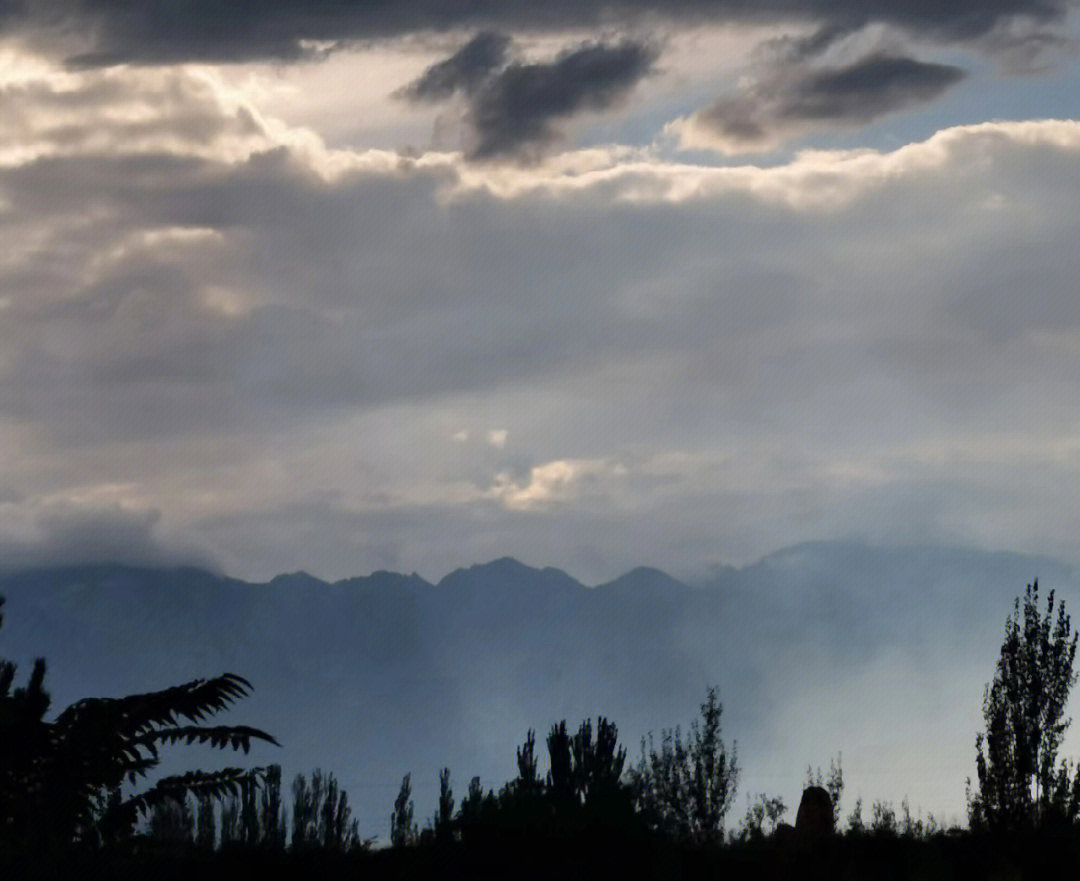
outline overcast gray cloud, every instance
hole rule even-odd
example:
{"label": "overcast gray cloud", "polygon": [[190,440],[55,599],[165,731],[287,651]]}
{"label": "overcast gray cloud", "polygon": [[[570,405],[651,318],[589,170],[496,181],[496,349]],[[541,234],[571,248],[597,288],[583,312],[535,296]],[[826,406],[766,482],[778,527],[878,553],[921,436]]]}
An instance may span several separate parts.
{"label": "overcast gray cloud", "polygon": [[267,4],[248,0],[240,0],[225,7],[210,0],[192,0],[180,6],[160,0],[137,4],[108,0],[97,2],[33,0],[4,16],[9,29],[33,25],[90,33],[94,45],[77,60],[90,65],[135,59],[160,63],[190,60],[238,60],[257,57],[293,58],[305,52],[305,41],[344,41],[393,36],[427,30],[495,28],[503,30],[589,28],[620,22],[632,25],[658,22],[760,21],[797,20],[851,30],[873,22],[891,23],[935,38],[964,41],[983,37],[1006,22],[1019,18],[1044,24],[1060,22],[1070,5],[1069,0],[998,0],[994,2],[912,3],[901,0],[877,0],[873,2],[810,0],[769,0],[760,4],[736,0],[678,0],[660,5],[642,0],[539,3],[497,0],[464,4],[427,0],[383,0],[371,4],[332,0]]}
{"label": "overcast gray cloud", "polygon": [[[1080,564],[1080,299],[1076,298],[1080,138],[1072,6],[1065,3],[715,2],[516,3],[79,4],[62,1],[5,12],[0,53],[0,569],[94,561],[208,565],[247,579],[303,569],[331,579],[389,567],[437,579],[453,568],[509,554],[598,584],[643,563],[691,577],[809,539],[854,538],[905,548],[946,543],[1042,553]],[[926,755],[926,731],[975,724],[955,714],[961,686],[934,678],[941,669],[959,670],[972,714],[993,657],[959,667],[904,585],[922,583],[921,563],[883,587],[873,563],[847,573],[868,607],[882,590],[893,604],[860,643],[834,647],[842,614],[817,633],[828,662],[766,694],[752,659],[739,713],[769,712],[755,774],[795,775],[840,728],[853,731],[852,782],[892,757]],[[793,627],[825,606],[830,573],[849,564],[788,551],[769,565],[820,579],[775,613]],[[527,705],[494,699],[474,725],[501,747]],[[705,620],[684,633],[688,657],[704,657],[717,631]],[[371,729],[379,756],[411,754],[387,752],[415,722],[402,714],[400,726]],[[923,707],[881,741],[906,680],[903,700]],[[809,644],[789,640],[772,661],[789,670]],[[941,766],[970,760],[970,740],[955,740]],[[371,702],[341,694],[362,717]]]}
{"label": "overcast gray cloud", "polygon": [[[611,196],[676,180],[660,165],[604,180],[574,196],[500,198],[478,190],[448,196],[456,174],[452,166],[392,175],[360,167],[330,184],[284,152],[237,162],[145,160],[135,187],[132,159],[44,160],[1,174],[8,198],[29,214],[39,205],[37,224],[78,213],[88,200],[110,208],[97,223],[64,233],[72,264],[50,299],[30,290],[10,304],[8,383],[0,385],[0,399],[14,416],[45,421],[69,438],[165,435],[253,420],[254,425],[342,406],[374,407],[390,402],[477,390],[616,360],[716,350],[717,358],[743,357],[743,341],[765,339],[793,358],[802,357],[804,325],[793,305],[819,283],[805,255],[823,253],[828,241],[862,241],[875,230],[885,242],[906,199],[933,200],[934,188],[894,191],[892,207],[879,206],[880,193],[867,193],[844,215],[810,224],[803,213],[746,195],[772,181],[780,199],[813,199],[819,174],[832,174],[856,193],[875,179],[857,168],[805,166],[806,181],[785,185],[783,169],[740,182],[740,173],[703,173],[700,183],[731,190],[676,206],[661,198],[627,206]],[[832,260],[844,287],[815,320],[837,320],[846,308],[867,316],[860,270]],[[1046,257],[1070,226],[1063,215],[1048,211],[1037,233]],[[900,311],[892,328],[855,328],[861,333],[919,334],[923,329]],[[836,343],[835,356],[867,357],[876,336]],[[734,389],[748,400],[779,392],[749,374]],[[740,257],[703,257],[719,228]],[[881,279],[876,298],[903,302],[907,285]],[[28,252],[14,274],[31,278],[48,254]],[[955,320],[994,320],[982,305],[953,313]],[[73,201],[48,207],[59,180]],[[992,282],[969,265],[956,271],[975,274],[967,289]],[[931,222],[945,230],[955,216],[938,208]],[[938,169],[933,176],[941,185],[954,172]],[[773,254],[776,240],[788,241],[789,251]],[[912,370],[899,351],[889,362]],[[971,229],[994,239],[995,226]]]}
{"label": "overcast gray cloud", "polygon": [[[0,484],[13,492],[0,518],[34,547],[122,547],[122,541],[64,539],[39,513],[61,504],[135,518],[129,555],[150,558],[137,548],[199,546],[237,575],[306,567],[329,577],[390,565],[437,577],[449,567],[508,552],[599,580],[639,562],[680,570],[718,559],[747,559],[791,540],[853,534],[1014,544],[1061,554],[1075,529],[1077,345],[1072,176],[1080,140],[1076,123],[1050,120],[953,127],[894,149],[805,153],[769,167],[677,164],[645,149],[621,146],[568,151],[527,167],[465,163],[459,155],[329,149],[314,133],[275,122],[205,69],[137,68],[69,72],[28,65],[21,81],[7,85],[0,176],[6,251],[1,261]],[[873,96],[917,91],[951,73],[893,58],[803,79],[802,103],[857,115]],[[528,63],[503,60],[489,79]]]}

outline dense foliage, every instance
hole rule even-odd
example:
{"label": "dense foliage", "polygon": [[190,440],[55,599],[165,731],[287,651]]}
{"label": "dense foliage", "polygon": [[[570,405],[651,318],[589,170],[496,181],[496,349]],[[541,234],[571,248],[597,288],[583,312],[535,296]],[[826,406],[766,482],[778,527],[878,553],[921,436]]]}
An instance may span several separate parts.
{"label": "dense foliage", "polygon": [[729,751],[721,739],[721,706],[716,688],[710,688],[701,709],[701,719],[692,723],[689,735],[684,742],[680,728],[662,732],[659,750],[650,734],[648,748],[643,742],[641,762],[631,775],[638,806],[651,827],[670,837],[700,845],[720,843],[724,837],[724,819],[734,797],[738,776],[735,747]]}
{"label": "dense foliage", "polygon": [[1068,694],[1076,679],[1073,669],[1078,637],[1061,603],[1055,612],[1054,593],[1049,594],[1044,615],[1038,608],[1038,581],[1026,588],[1023,604],[1017,598],[1013,614],[1008,618],[995,676],[985,693],[983,712],[987,730],[976,737],[978,790],[968,798],[971,826],[999,831],[1016,831],[1076,821],[1080,809],[1080,770],[1074,776],[1068,762],[1057,763],[1057,754],[1069,720],[1063,717]]}
{"label": "dense foliage", "polygon": [[159,746],[180,743],[248,750],[253,739],[276,743],[267,733],[247,726],[211,726],[198,724],[248,693],[251,685],[241,677],[228,673],[210,680],[200,679],[156,692],[117,698],[88,698],[70,705],[51,722],[44,720],[51,700],[44,688],[45,660],[37,659],[27,685],[12,689],[17,665],[2,659],[0,665],[0,850],[53,855],[75,845],[107,844],[128,834],[137,820],[160,805],[200,794],[213,798],[253,785],[262,772],[231,768],[215,772],[191,772],[162,779],[145,791],[121,798],[121,785],[134,783],[154,770],[160,761]]}

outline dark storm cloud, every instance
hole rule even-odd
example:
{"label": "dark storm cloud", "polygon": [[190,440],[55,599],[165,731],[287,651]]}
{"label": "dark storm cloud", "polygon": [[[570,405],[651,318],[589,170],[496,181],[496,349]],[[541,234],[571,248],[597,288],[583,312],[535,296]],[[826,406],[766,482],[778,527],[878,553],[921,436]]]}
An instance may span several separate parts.
{"label": "dark storm cloud", "polygon": [[847,66],[819,71],[797,85],[782,106],[781,117],[790,118],[866,121],[916,102],[930,100],[964,77],[964,72],[955,66],[922,62],[912,58],[874,54]]}
{"label": "dark storm cloud", "polygon": [[913,104],[932,100],[965,77],[965,72],[954,66],[920,61],[914,58],[874,53],[846,65],[815,69],[800,65],[768,77],[739,94],[722,98],[695,116],[695,124],[716,135],[722,145],[734,151],[763,146],[803,133],[807,128],[822,124],[866,123]]}
{"label": "dark storm cloud", "polygon": [[615,103],[650,71],[656,56],[655,48],[627,41],[616,45],[590,44],[566,51],[551,63],[512,64],[482,82],[471,97],[468,117],[477,138],[471,152],[474,157],[482,158],[515,153],[525,145],[547,143],[557,137],[552,122],[584,111],[605,109]]}
{"label": "dark storm cloud", "polygon": [[195,565],[217,570],[218,566],[212,555],[201,548],[161,533],[159,526],[161,511],[154,508],[133,509],[117,506],[62,503],[44,504],[30,502],[23,504],[14,503],[27,527],[20,535],[0,534],[0,573],[37,566],[55,566],[122,561],[135,565],[160,566]]}
{"label": "dark storm cloud", "polygon": [[402,95],[413,100],[438,101],[448,99],[456,92],[472,92],[496,69],[503,65],[511,42],[509,36],[489,31],[478,34],[450,57],[428,68],[423,75],[403,91]]}
{"label": "dark storm cloud", "polygon": [[89,65],[130,60],[157,62],[297,57],[305,51],[302,41],[348,41],[397,36],[426,30],[475,29],[552,30],[664,21],[692,24],[729,21],[760,22],[794,19],[852,30],[874,21],[894,24],[939,39],[967,41],[985,36],[1006,21],[1021,18],[1045,24],[1062,20],[1072,0],[960,0],[948,3],[901,0],[764,0],[678,0],[660,5],[650,0],[599,0],[538,3],[533,0],[370,0],[285,0],[271,4],[254,0],[236,0],[225,5],[217,0],[156,0],[135,4],[118,0],[29,0],[20,13],[6,17],[11,27],[40,26],[90,34],[94,47],[78,60]]}
{"label": "dark storm cloud", "polygon": [[485,31],[472,39],[450,57],[428,68],[420,77],[399,94],[414,101],[441,101],[461,92],[466,98],[468,108],[465,117],[472,134],[469,152],[476,159],[519,153],[522,149],[542,147],[558,138],[552,122],[589,110],[602,110],[618,101],[635,83],[649,72],[657,55],[657,48],[627,40],[615,44],[589,43],[565,50],[552,61],[528,63],[507,61],[512,43],[507,36]]}

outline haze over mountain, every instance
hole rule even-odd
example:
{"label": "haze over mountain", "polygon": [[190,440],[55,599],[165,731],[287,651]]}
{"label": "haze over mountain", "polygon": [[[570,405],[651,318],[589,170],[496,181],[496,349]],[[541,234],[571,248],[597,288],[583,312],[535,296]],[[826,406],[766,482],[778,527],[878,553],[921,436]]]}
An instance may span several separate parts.
{"label": "haze over mountain", "polygon": [[[1037,576],[1074,610],[1080,609],[1077,574],[1049,558],[936,547],[888,549],[838,542],[795,546],[689,586],[655,569],[638,568],[607,584],[587,587],[559,569],[534,569],[507,557],[453,572],[434,585],[417,576],[382,572],[328,584],[302,572],[252,584],[193,568],[159,569],[106,565],[25,571],[0,578],[0,592],[8,601],[0,653],[25,665],[37,654],[47,657],[54,712],[80,697],[131,694],[229,670],[249,677],[256,689],[229,717],[275,733],[284,748],[259,747],[246,762],[283,764],[287,776],[318,765],[339,775],[367,835],[385,834],[394,794],[404,772],[412,771],[419,818],[433,811],[437,769],[448,764],[459,796],[474,773],[494,787],[513,776],[514,750],[531,726],[542,736],[554,721],[604,714],[616,721],[633,760],[644,733],[691,720],[709,684],[720,686],[726,738],[736,738],[743,772],[731,823],[742,817],[748,792],[769,791],[795,801],[807,764],[824,765],[841,750],[847,783],[845,813],[860,793],[865,799],[910,797],[912,807],[962,819],[964,777],[973,773],[973,746],[983,686],[992,675],[1004,619],[1025,583]],[[237,763],[194,749],[175,751],[169,767]],[[1075,755],[1075,742],[1066,739],[1065,755]]]}

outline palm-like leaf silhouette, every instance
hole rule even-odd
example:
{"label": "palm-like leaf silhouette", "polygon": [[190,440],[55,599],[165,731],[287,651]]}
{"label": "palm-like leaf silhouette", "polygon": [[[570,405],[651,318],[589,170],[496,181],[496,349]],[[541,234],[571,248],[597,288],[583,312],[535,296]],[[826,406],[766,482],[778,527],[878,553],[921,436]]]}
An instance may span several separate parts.
{"label": "palm-like leaf silhouette", "polygon": [[[46,662],[38,658],[27,686],[12,690],[16,665],[0,660],[0,839],[24,848],[61,847],[86,839],[95,821],[95,808],[104,792],[118,792],[123,782],[134,783],[158,766],[160,745],[183,743],[248,751],[253,739],[278,744],[271,735],[249,726],[210,726],[198,724],[250,693],[250,682],[230,672],[211,679],[199,679],[159,691],[116,698],[94,698],[77,701],[50,722],[43,720],[51,699],[43,687]],[[139,816],[164,800],[179,798],[191,793],[217,797],[258,781],[264,771],[230,768],[215,772],[192,772],[162,779],[147,791],[124,800],[112,800],[109,823],[113,829],[129,828]]]}

